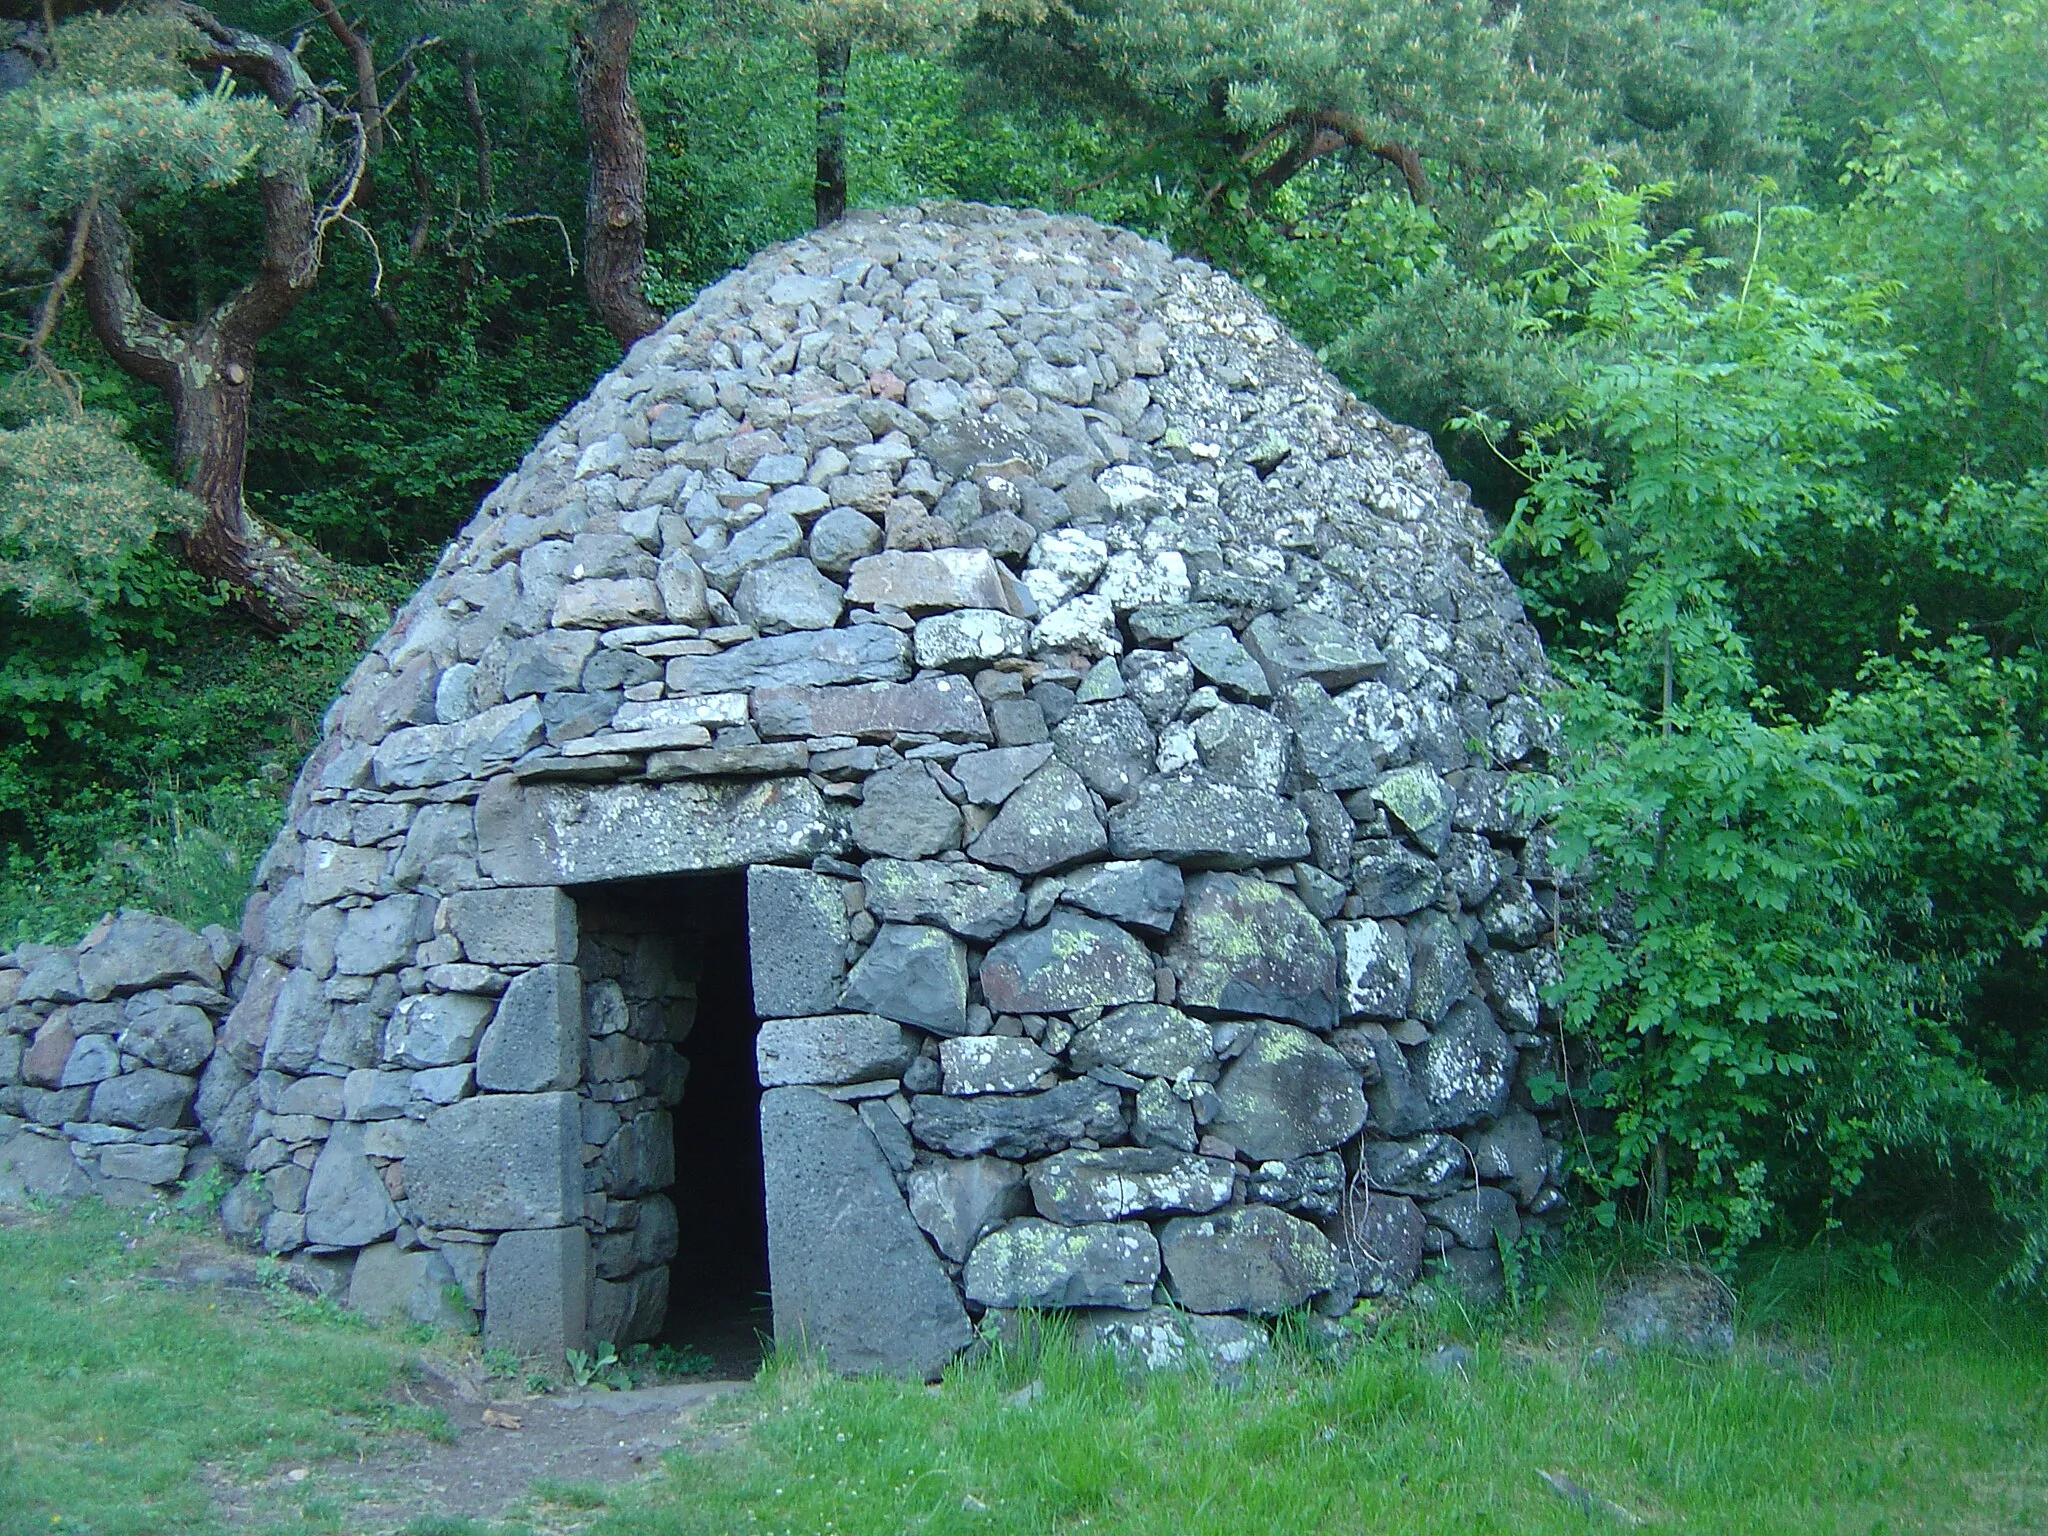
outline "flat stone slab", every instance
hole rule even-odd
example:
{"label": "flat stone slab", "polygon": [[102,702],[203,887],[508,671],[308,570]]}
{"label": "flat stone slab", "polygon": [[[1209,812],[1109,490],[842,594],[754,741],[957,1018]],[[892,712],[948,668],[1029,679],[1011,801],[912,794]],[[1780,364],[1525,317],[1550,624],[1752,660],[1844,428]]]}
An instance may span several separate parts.
{"label": "flat stone slab", "polygon": [[958,609],[998,610],[1014,614],[1016,609],[994,556],[982,549],[949,549],[932,551],[889,551],[855,561],[851,568],[847,595],[853,603],[866,606],[887,605],[915,615]]}
{"label": "flat stone slab", "polygon": [[1311,856],[1306,818],[1294,804],[1257,791],[1196,776],[1148,780],[1131,800],[1110,812],[1109,849],[1119,859],[1156,858],[1194,868],[1234,869],[1307,859]]}
{"label": "flat stone slab", "polygon": [[893,681],[910,676],[911,638],[887,626],[870,623],[839,629],[792,633],[743,642],[715,656],[678,656],[667,662],[667,689],[674,694],[715,694],[775,687],[805,687]]}
{"label": "flat stone slab", "polygon": [[453,1226],[482,1231],[559,1228],[581,1219],[584,1203],[580,1103],[573,1092],[529,1094],[492,1094],[466,1099],[436,1111],[427,1118],[406,1160],[407,1198],[415,1219],[436,1226]]}
{"label": "flat stone slab", "polygon": [[870,1082],[898,1077],[918,1052],[917,1036],[893,1021],[865,1013],[764,1020],[755,1039],[756,1071],[763,1088],[808,1084],[833,1085]]}
{"label": "flat stone slab", "polygon": [[1086,1079],[1065,1081],[1042,1093],[983,1095],[965,1098],[933,1094],[917,1095],[912,1100],[911,1134],[921,1144],[952,1157],[974,1157],[989,1153],[1014,1160],[1057,1153],[1083,1138],[1100,1142],[1119,1138],[1125,1129],[1122,1097],[1116,1088]]}
{"label": "flat stone slab", "polygon": [[916,733],[961,742],[988,742],[994,738],[988,718],[970,682],[947,676],[904,683],[882,683],[837,687],[764,688],[753,697],[756,728],[770,740],[842,735],[865,740],[887,740],[899,734]]}
{"label": "flat stone slab", "polygon": [[1015,876],[971,863],[873,858],[861,867],[868,911],[882,922],[933,923],[965,938],[985,941],[997,938],[1022,922],[1026,910],[1021,883]]}
{"label": "flat stone slab", "polygon": [[1068,1150],[1033,1164],[1028,1175],[1033,1199],[1040,1216],[1069,1225],[1134,1217],[1208,1212],[1230,1200],[1236,1177],[1236,1163],[1146,1148],[1121,1147],[1098,1150]]}
{"label": "flat stone slab", "polygon": [[856,1111],[808,1087],[770,1089],[760,1101],[769,1251],[776,1340],[785,1348],[815,1351],[836,1371],[931,1378],[974,1337],[955,1287],[905,1205],[883,1151]]}
{"label": "flat stone slab", "polygon": [[772,779],[738,783],[688,780],[662,784],[625,783],[600,786],[519,785],[505,779],[491,782],[477,801],[478,862],[493,880],[516,885],[569,885],[656,875],[732,869],[756,863],[779,863],[844,852],[850,843],[844,826],[808,779]]}

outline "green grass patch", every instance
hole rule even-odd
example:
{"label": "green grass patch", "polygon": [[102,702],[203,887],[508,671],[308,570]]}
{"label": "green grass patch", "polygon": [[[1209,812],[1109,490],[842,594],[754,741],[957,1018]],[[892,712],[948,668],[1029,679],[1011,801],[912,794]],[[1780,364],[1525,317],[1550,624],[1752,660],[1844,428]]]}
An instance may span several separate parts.
{"label": "green grass patch", "polygon": [[0,1230],[0,1532],[121,1536],[219,1530],[208,1482],[239,1483],[317,1459],[350,1456],[371,1433],[431,1427],[403,1421],[390,1395],[410,1353],[397,1339],[331,1307],[284,1294],[169,1288],[151,1275],[193,1235],[174,1220],[145,1225],[145,1216],[87,1203],[60,1217],[41,1215]]}
{"label": "green grass patch", "polygon": [[[830,1377],[785,1356],[752,1389],[704,1410],[658,1476],[623,1488],[540,1481],[511,1523],[471,1521],[430,1506],[363,1518],[347,1469],[386,1436],[445,1441],[452,1426],[399,1391],[422,1341],[287,1292],[167,1286],[158,1277],[189,1249],[219,1250],[180,1215],[156,1220],[88,1205],[0,1229],[0,1534],[218,1532],[226,1504],[260,1511],[250,1529],[481,1536],[542,1529],[605,1536],[1031,1536],[1080,1532],[1138,1536],[1295,1536],[1299,1533],[1568,1533],[1627,1528],[1623,1517],[1564,1501],[1539,1476],[1554,1472],[1653,1529],[1746,1536],[2048,1530],[2048,1320],[2039,1305],[1993,1298],[1978,1270],[1910,1274],[1900,1283],[1828,1272],[1804,1256],[1767,1261],[1744,1283],[1739,1349],[1725,1360],[1616,1350],[1598,1337],[1599,1277],[1583,1252],[1520,1314],[1494,1320],[1408,1310],[1337,1359],[1315,1353],[1307,1329],[1283,1328],[1274,1362],[1238,1388],[1192,1373],[1138,1378],[1072,1347],[1061,1329],[955,1369],[941,1387]],[[1471,1352],[1462,1368],[1438,1353],[1453,1344]]]}
{"label": "green grass patch", "polygon": [[[1335,1364],[1287,1348],[1258,1381],[1236,1390],[1193,1374],[1138,1380],[1058,1340],[956,1371],[942,1389],[830,1379],[791,1365],[772,1370],[752,1403],[740,1445],[706,1456],[674,1457],[663,1479],[621,1498],[593,1530],[608,1536],[719,1536],[738,1531],[953,1536],[1064,1532],[1236,1536],[1252,1533],[1543,1533],[1625,1528],[1625,1518],[1573,1506],[1540,1479],[1552,1471],[1655,1528],[1741,1535],[2048,1529],[2048,1335],[2038,1314],[1990,1304],[1966,1285],[1929,1277],[1895,1289],[1864,1283],[1774,1301],[1778,1317],[1727,1361],[1603,1352],[1588,1327],[1589,1286],[1553,1299],[1544,1322],[1510,1329],[1413,1318]],[[1476,1357],[1468,1371],[1434,1365],[1435,1349],[1461,1334]]]}

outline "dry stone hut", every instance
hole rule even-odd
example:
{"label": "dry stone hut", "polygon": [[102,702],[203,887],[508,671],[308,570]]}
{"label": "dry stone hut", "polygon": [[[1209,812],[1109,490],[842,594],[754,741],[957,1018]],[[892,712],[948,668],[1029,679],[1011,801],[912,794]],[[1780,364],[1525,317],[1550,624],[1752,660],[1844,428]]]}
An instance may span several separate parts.
{"label": "dry stone hut", "polygon": [[1550,959],[1552,872],[1510,794],[1515,775],[1545,768],[1540,648],[1475,512],[1423,438],[1351,399],[1239,284],[1142,239],[1082,220],[968,206],[864,214],[759,256],[646,340],[496,488],[335,702],[248,911],[237,994],[207,1090],[217,1147],[263,1181],[237,1196],[269,1250],[355,1265],[354,1288],[423,1296],[460,1285],[491,1343],[540,1350],[650,1338],[721,1285],[772,1290],[774,1327],[845,1368],[931,1373],[967,1344],[986,1310],[1077,1307],[1107,1337],[1150,1351],[1178,1307],[1213,1348],[1251,1347],[1243,1319],[1405,1288],[1427,1264],[1476,1287],[1498,1279],[1497,1246],[1559,1204],[1554,1158],[1524,1084],[1548,1065],[1537,995]]}

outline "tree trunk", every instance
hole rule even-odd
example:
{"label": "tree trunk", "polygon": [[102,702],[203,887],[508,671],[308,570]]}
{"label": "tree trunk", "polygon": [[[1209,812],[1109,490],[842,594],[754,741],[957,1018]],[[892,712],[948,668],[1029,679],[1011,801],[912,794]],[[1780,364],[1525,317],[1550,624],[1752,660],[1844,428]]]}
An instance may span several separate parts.
{"label": "tree trunk", "polygon": [[658,328],[663,320],[644,297],[647,160],[645,132],[630,82],[630,56],[639,18],[639,0],[601,0],[575,34],[575,82],[589,159],[584,266],[586,291],[603,324],[624,348]]}
{"label": "tree trunk", "polygon": [[845,91],[851,51],[850,39],[835,40],[816,44],[816,125],[814,198],[816,227],[823,228],[842,217],[847,207],[847,183],[845,157]]}
{"label": "tree trunk", "polygon": [[[133,282],[133,240],[118,213],[101,206],[93,217],[82,282],[93,328],[108,353],[123,370],[165,393],[173,413],[175,465],[184,486],[203,506],[202,523],[185,538],[186,561],[198,574],[234,587],[245,610],[267,629],[285,629],[303,617],[309,606],[311,574],[304,561],[248,511],[242,494],[256,345],[290,310],[312,281],[289,282],[272,267],[199,324],[169,321],[144,306]],[[291,193],[266,185],[266,214],[291,199]]]}

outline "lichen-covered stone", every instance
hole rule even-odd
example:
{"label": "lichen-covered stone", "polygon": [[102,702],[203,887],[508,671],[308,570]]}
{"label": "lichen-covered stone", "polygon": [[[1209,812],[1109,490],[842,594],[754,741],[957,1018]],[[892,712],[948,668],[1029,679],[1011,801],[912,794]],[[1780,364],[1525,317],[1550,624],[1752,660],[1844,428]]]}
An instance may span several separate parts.
{"label": "lichen-covered stone", "polygon": [[1107,1008],[1149,999],[1154,993],[1153,961],[1145,946],[1118,926],[1073,912],[1058,911],[1040,928],[1020,931],[996,943],[981,967],[981,985],[991,1007],[1009,1013],[1062,1013],[1089,1007]]}
{"label": "lichen-covered stone", "polygon": [[1188,882],[1187,897],[1166,948],[1166,962],[1178,977],[1178,998],[1183,1007],[1220,1014],[1291,1019],[1318,1030],[1334,1028],[1338,1015],[1336,952],[1328,932],[1290,891],[1271,882],[1242,874],[1200,874]]}
{"label": "lichen-covered stone", "polygon": [[1358,1073],[1336,1050],[1300,1028],[1276,1023],[1260,1026],[1242,1054],[1226,1068],[1218,1083],[1219,1108],[1210,1130],[1255,1159],[1287,1161],[1332,1149],[1351,1139],[1366,1122],[1368,1112]]}
{"label": "lichen-covered stone", "polygon": [[1056,869],[1103,852],[1108,839],[1083,780],[1063,763],[1047,762],[1005,800],[998,815],[966,849],[972,858],[1028,876]]}
{"label": "lichen-covered stone", "polygon": [[1469,996],[1453,1006],[1415,1056],[1416,1081],[1430,1107],[1434,1128],[1448,1130],[1495,1118],[1506,1106],[1517,1053],[1484,1004]]}
{"label": "lichen-covered stone", "polygon": [[921,1094],[912,1099],[911,1134],[922,1145],[955,1158],[991,1154],[1010,1159],[1025,1159],[1063,1150],[1079,1140],[1113,1141],[1122,1135],[1125,1123],[1122,1096],[1115,1088],[1083,1079],[1064,1081],[1041,1093],[988,1095],[965,1098]]}
{"label": "lichen-covered stone", "polygon": [[1195,776],[1150,779],[1133,798],[1110,813],[1109,848],[1117,858],[1157,858],[1192,868],[1237,869],[1310,857],[1306,820],[1294,805],[1259,792]]}
{"label": "lichen-covered stone", "polygon": [[1040,1216],[1070,1225],[1146,1216],[1207,1212],[1229,1201],[1236,1179],[1236,1165],[1228,1161],[1142,1148],[1065,1151],[1034,1164],[1028,1172],[1032,1198]]}
{"label": "lichen-covered stone", "polygon": [[1146,1226],[1133,1222],[1067,1226],[1023,1216],[984,1236],[968,1257],[964,1279],[967,1297],[983,1306],[1058,1308],[1085,1307],[1143,1308],[1149,1306],[1160,1269],[1160,1245]]}
{"label": "lichen-covered stone", "polygon": [[1028,1039],[1000,1036],[972,1036],[943,1040],[939,1055],[943,1093],[958,1097],[992,1093],[1015,1094],[1052,1086],[1053,1058]]}
{"label": "lichen-covered stone", "polygon": [[1068,1046],[1068,1058],[1075,1068],[1084,1072],[1096,1066],[1106,1066],[1141,1077],[1171,1079],[1213,1078],[1216,1068],[1210,1027],[1171,1007],[1154,1003],[1140,1003],[1115,1010],[1079,1033]]}
{"label": "lichen-covered stone", "polygon": [[883,925],[870,947],[849,973],[841,1001],[847,1009],[870,1012],[941,1035],[961,1034],[966,1028],[967,965],[964,945],[943,930],[929,926],[891,923]]}
{"label": "lichen-covered stone", "polygon": [[1176,1300],[1189,1311],[1200,1313],[1244,1312],[1272,1316],[1295,1309],[1337,1281],[1336,1256],[1327,1238],[1311,1224],[1271,1207],[1254,1205],[1201,1216],[1180,1217],[1166,1223],[1160,1234],[1161,1259]]}
{"label": "lichen-covered stone", "polygon": [[867,861],[861,871],[867,910],[882,922],[938,925],[964,938],[985,941],[999,937],[1022,923],[1025,907],[1021,883],[1015,876],[971,863],[880,858]]}

